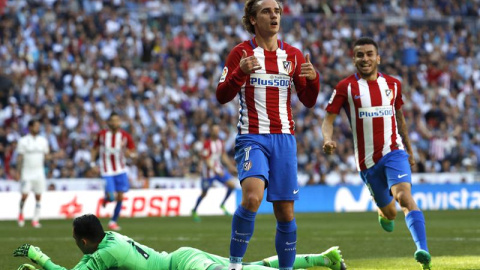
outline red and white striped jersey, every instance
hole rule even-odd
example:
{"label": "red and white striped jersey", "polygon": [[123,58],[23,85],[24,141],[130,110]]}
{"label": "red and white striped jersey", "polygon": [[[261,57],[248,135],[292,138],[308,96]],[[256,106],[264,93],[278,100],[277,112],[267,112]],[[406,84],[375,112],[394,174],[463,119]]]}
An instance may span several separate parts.
{"label": "red and white striped jersey", "polygon": [[[295,86],[300,101],[307,107],[313,107],[317,98],[320,86],[318,72],[315,80],[310,81],[303,77],[299,77],[301,64],[305,62],[304,56],[298,49],[278,40],[278,49],[274,51],[267,51],[257,45],[254,39],[239,44],[230,52],[217,88],[217,98],[222,104],[231,100],[239,93],[240,103],[238,129],[240,134],[272,134],[283,133],[294,134],[294,124],[291,107],[291,97],[292,81]],[[239,64],[244,50],[247,52],[247,56],[255,56],[262,67],[251,74],[245,74],[240,68]]]}
{"label": "red and white striped jersey", "polygon": [[205,140],[202,151],[202,157],[204,160],[202,170],[202,178],[211,178],[218,174],[223,173],[224,169],[221,158],[225,150],[224,142],[219,139],[213,140]]}
{"label": "red and white striped jersey", "polygon": [[100,160],[100,171],[102,176],[112,176],[120,174],[126,172],[125,157],[125,149],[135,150],[135,146],[134,142],[130,134],[125,131],[121,129],[114,133],[110,130],[106,129],[99,132],[97,138],[95,142],[94,147],[99,148]]}
{"label": "red and white striped jersey", "polygon": [[341,108],[344,108],[349,119],[353,134],[356,161],[358,170],[361,171],[369,168],[373,166],[385,155],[393,150],[404,149],[402,140],[398,132],[396,118],[396,110],[400,109],[403,104],[400,81],[390,76],[379,73],[376,81],[367,81],[363,79],[357,74],[352,75],[343,80],[338,84],[333,92],[326,109],[329,113],[339,114]]}

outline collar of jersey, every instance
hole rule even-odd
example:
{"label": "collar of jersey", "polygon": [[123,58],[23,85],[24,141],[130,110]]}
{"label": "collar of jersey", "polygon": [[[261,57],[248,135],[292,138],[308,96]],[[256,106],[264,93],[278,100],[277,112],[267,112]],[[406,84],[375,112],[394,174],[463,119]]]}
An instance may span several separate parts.
{"label": "collar of jersey", "polygon": [[[257,42],[256,44],[255,38],[252,38],[249,42],[253,49],[256,49],[254,48],[258,47]],[[284,44],[282,40],[277,40],[278,45],[281,50],[285,49],[284,48]]]}

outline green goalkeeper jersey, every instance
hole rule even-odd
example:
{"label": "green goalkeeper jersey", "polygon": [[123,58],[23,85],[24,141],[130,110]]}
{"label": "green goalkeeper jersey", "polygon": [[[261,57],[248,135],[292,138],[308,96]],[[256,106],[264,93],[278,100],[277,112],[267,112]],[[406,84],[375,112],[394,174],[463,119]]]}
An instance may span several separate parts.
{"label": "green goalkeeper jersey", "polygon": [[[162,270],[166,270],[170,269],[171,255],[165,252],[158,252],[151,248],[140,244],[125,236],[115,232],[107,232],[94,254],[85,254],[81,260],[72,270],[105,270],[109,269],[128,270],[151,270],[155,269]],[[49,259],[43,267],[47,270],[66,270],[66,268],[55,264]]]}

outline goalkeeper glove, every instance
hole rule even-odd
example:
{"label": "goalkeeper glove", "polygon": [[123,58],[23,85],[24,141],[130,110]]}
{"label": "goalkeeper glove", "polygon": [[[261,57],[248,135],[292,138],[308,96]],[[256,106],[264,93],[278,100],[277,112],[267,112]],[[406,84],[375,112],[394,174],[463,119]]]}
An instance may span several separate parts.
{"label": "goalkeeper glove", "polygon": [[17,270],[36,270],[36,269],[33,265],[27,264],[23,264],[19,266]]}
{"label": "goalkeeper glove", "polygon": [[30,258],[33,262],[38,264],[43,267],[45,264],[50,258],[40,250],[40,248],[33,246],[29,244],[24,244],[16,249],[13,253],[14,257],[26,257]]}

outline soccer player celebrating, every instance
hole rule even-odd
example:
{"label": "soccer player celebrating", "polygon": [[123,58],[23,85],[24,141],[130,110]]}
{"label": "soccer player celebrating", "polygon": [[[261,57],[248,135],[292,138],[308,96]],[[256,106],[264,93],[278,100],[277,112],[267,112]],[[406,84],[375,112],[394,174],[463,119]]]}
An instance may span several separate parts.
{"label": "soccer player celebrating", "polygon": [[201,178],[202,193],[198,198],[195,206],[192,212],[193,219],[197,222],[201,220],[197,213],[197,209],[203,199],[215,180],[216,180],[228,187],[227,192],[220,206],[220,207],[227,216],[229,214],[224,205],[226,201],[231,194],[235,187],[235,183],[231,174],[223,167],[222,162],[228,166],[229,170],[236,173],[237,170],[230,160],[227,154],[226,154],[224,142],[219,138],[220,126],[215,124],[210,127],[210,138],[204,141],[201,158],[202,168],[202,180]]}
{"label": "soccer player celebrating", "polygon": [[45,191],[46,181],[44,160],[48,158],[49,148],[48,141],[43,137],[39,135],[40,127],[40,122],[35,119],[28,121],[28,127],[29,133],[20,139],[17,146],[17,151],[18,155],[17,160],[17,167],[20,173],[21,193],[20,208],[18,220],[18,225],[23,228],[24,224],[24,218],[23,211],[24,205],[30,191],[34,191],[35,195],[36,204],[33,218],[31,223],[34,228],[40,228],[41,226],[39,220],[41,205],[41,194]]}
{"label": "soccer player celebrating", "polygon": [[368,187],[375,202],[378,207],[379,223],[385,231],[390,232],[394,230],[394,220],[397,214],[395,200],[399,203],[405,215],[406,223],[414,241],[417,247],[414,257],[422,265],[423,269],[431,269],[431,257],[428,251],[424,216],[416,204],[411,193],[411,167],[415,164],[406,124],[401,107],[403,103],[401,82],[395,78],[378,72],[378,67],[381,59],[378,52],[378,46],[375,41],[369,38],[360,38],[354,43],[353,54],[353,62],[358,72],[346,78],[337,85],[326,108],[327,114],[322,126],[324,141],[323,149],[326,154],[332,154],[336,147],[336,143],[333,138],[333,123],[341,108],[345,108],[353,132],[356,162],[358,170],[362,179]]}
{"label": "soccer player celebrating", "polygon": [[[98,218],[90,213],[73,219],[73,237],[78,247],[84,254],[81,260],[73,269],[78,270],[103,270],[112,269],[135,270],[171,270],[184,269],[207,270],[227,270],[228,259],[193,248],[183,247],[171,253],[163,252],[158,252],[151,248],[141,244],[124,235],[110,231],[105,232]],[[324,266],[333,269],[341,269],[344,265],[340,250],[335,246],[320,254],[298,255],[295,259],[295,268],[304,268],[318,266]],[[29,244],[24,244],[15,250],[13,254],[16,257],[27,257],[47,270],[65,270],[67,269],[54,263],[51,259],[38,248]],[[245,268],[249,270],[267,270],[278,269],[278,260],[275,256],[260,261],[249,263]],[[35,270],[35,266],[28,264],[22,264],[17,270]]]}
{"label": "soccer player celebrating", "polygon": [[109,229],[114,230],[121,230],[116,220],[118,220],[122,206],[123,198],[123,194],[129,190],[129,182],[126,170],[126,158],[136,158],[135,145],[130,134],[120,128],[121,122],[120,116],[113,112],[108,119],[108,129],[101,130],[98,134],[91,152],[92,162],[91,167],[95,166],[98,153],[100,156],[100,165],[99,167],[102,177],[105,181],[105,196],[103,200],[103,207],[108,202],[112,202],[116,199],[116,204],[113,215],[108,225]]}
{"label": "soccer player celebrating", "polygon": [[263,197],[265,188],[267,191],[266,201],[272,202],[277,224],[275,243],[280,269],[292,269],[296,251],[296,232],[297,228],[294,216],[294,201],[300,197],[298,193],[296,143],[294,136],[294,124],[291,107],[292,80],[299,99],[306,107],[314,107],[320,87],[319,76],[310,61],[309,54],[304,58],[299,50],[277,38],[282,17],[282,6],[279,0],[246,0],[244,10],[243,25],[254,37],[250,40],[240,43],[230,52],[216,91],[217,100],[222,104],[229,102],[238,94],[240,101],[240,114],[235,149],[236,153],[235,157],[242,190],[242,202],[233,215],[230,248],[230,269],[242,269],[242,261],[254,229],[255,217]]}

